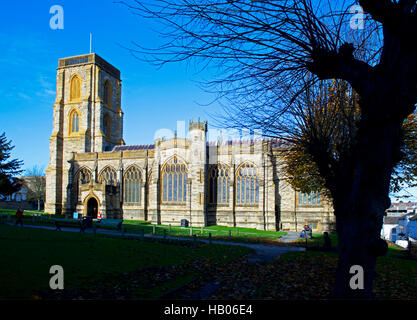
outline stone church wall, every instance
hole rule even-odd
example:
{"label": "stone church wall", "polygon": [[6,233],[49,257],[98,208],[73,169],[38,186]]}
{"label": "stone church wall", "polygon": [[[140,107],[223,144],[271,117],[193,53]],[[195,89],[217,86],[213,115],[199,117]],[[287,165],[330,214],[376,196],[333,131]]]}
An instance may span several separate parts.
{"label": "stone church wall", "polygon": [[[126,220],[144,220],[159,224],[180,225],[182,219],[186,219],[192,227],[220,225],[273,230],[301,230],[305,223],[314,223],[317,232],[331,230],[334,220],[331,206],[324,198],[320,204],[298,205],[297,194],[286,181],[282,172],[282,150],[271,141],[261,139],[249,140],[207,142],[207,122],[190,121],[188,137],[164,140],[156,139],[152,145],[138,146],[124,146],[123,135],[123,113],[121,107],[121,87],[120,72],[95,54],[60,59],[57,75],[57,94],[53,109],[53,130],[50,140],[50,161],[47,171],[47,188],[46,212],[71,215],[75,211],[84,215],[89,214],[87,203],[97,203],[97,209],[103,218],[122,218]],[[164,173],[167,165],[172,162],[185,165],[187,177],[186,182],[181,187],[181,193],[185,191],[183,200],[174,203],[163,199]],[[213,167],[219,164],[227,171],[228,189],[227,203],[210,203],[210,181]],[[250,202],[238,203],[237,181],[245,181],[247,172],[256,172],[257,189],[256,201],[252,197]],[[140,200],[126,201],[126,175],[130,168],[140,171],[140,187],[135,187]],[[82,79],[81,98],[70,100],[71,79],[76,75]],[[70,116],[74,109],[79,113],[79,129],[72,133]],[[102,180],[103,173],[109,171],[115,176],[112,185],[106,185]],[[111,100],[105,103],[104,88],[110,84]],[[88,181],[80,181],[81,170],[91,176]],[[105,119],[109,119],[109,127],[106,127]]]}

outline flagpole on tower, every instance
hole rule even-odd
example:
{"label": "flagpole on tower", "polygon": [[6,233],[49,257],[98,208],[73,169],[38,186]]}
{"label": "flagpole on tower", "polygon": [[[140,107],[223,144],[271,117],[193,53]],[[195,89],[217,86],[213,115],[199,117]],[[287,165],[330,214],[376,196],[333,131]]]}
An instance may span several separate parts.
{"label": "flagpole on tower", "polygon": [[92,34],[90,31],[90,53],[91,55],[92,41]]}

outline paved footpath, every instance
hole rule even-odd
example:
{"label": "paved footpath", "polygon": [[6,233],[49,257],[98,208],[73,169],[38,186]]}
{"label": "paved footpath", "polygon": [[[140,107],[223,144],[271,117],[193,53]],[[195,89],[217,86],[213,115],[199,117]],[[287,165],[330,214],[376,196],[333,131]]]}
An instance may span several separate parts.
{"label": "paved footpath", "polygon": [[299,239],[299,234],[298,232],[286,231],[287,233],[286,235],[282,236],[279,240],[283,242],[289,242],[294,241]]}
{"label": "paved footpath", "polygon": [[[248,257],[248,262],[253,263],[269,263],[275,260],[282,254],[292,251],[305,251],[305,248],[301,247],[293,247],[289,246],[283,247],[272,245],[262,244],[244,243],[216,240],[212,240],[213,245],[214,244],[242,246],[250,248],[254,250],[253,254]],[[101,229],[96,229],[96,233],[117,236],[123,236],[120,231]],[[50,230],[56,230],[55,226],[26,225],[23,226],[26,227]],[[166,239],[193,241],[193,238],[187,237],[180,237],[166,236]],[[67,232],[73,232],[80,233],[79,228],[61,227],[62,231]],[[124,233],[124,236],[135,237],[139,239],[140,235],[135,233]],[[144,236],[148,238],[163,238],[163,236],[157,235],[145,234]],[[208,239],[197,238],[197,241],[209,243]],[[93,229],[87,229],[84,233],[93,233]],[[15,225],[11,223],[7,223],[10,225]]]}

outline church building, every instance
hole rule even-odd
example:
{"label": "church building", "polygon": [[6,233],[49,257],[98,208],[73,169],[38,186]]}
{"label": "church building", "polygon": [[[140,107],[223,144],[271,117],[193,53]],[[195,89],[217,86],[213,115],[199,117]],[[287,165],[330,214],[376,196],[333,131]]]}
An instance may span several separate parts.
{"label": "church building", "polygon": [[121,218],[125,220],[145,220],[155,224],[179,225],[184,218],[192,227],[218,225],[255,228],[265,230],[287,230],[300,231],[306,223],[316,232],[332,230],[335,220],[331,203],[320,193],[303,194],[293,189],[282,176],[282,145],[278,140],[261,138],[244,140],[208,141],[208,130],[206,121],[189,121],[188,136],[165,139],[159,138],[147,145],[126,145],[123,139],[123,113],[121,103],[121,82],[120,71],[95,53],[59,59],[57,71],[56,98],[53,108],[53,127],[50,139],[50,159],[46,174],[46,198],[45,209],[46,213],[71,215],[75,212],[96,218],[99,213],[102,218]]}

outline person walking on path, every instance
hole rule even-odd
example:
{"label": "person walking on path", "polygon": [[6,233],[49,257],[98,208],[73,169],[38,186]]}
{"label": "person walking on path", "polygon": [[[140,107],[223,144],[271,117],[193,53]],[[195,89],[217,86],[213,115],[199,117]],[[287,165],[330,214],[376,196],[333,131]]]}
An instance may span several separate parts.
{"label": "person walking on path", "polygon": [[19,207],[17,211],[16,212],[16,225],[20,224],[23,228],[23,215],[24,209],[23,211],[22,207]]}
{"label": "person walking on path", "polygon": [[302,238],[306,238],[306,227],[308,226],[304,225],[303,229],[300,234],[299,237]]}
{"label": "person walking on path", "polygon": [[331,242],[331,240],[328,234],[328,232],[325,232],[323,233],[324,237],[324,242],[323,249],[326,251],[330,251],[332,247]]}
{"label": "person walking on path", "polygon": [[307,226],[306,224],[305,229],[306,238],[312,239],[312,229],[308,224]]}

